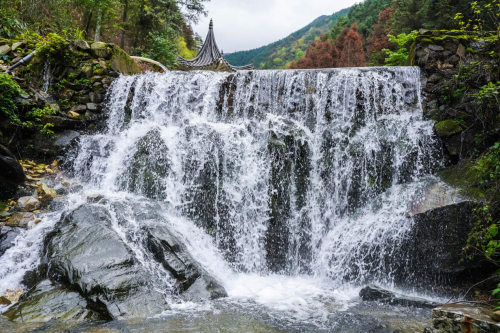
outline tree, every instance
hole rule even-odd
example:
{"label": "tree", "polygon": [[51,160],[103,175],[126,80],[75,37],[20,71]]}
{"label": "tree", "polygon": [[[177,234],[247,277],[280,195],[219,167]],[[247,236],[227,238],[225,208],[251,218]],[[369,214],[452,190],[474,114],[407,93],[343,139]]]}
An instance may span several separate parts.
{"label": "tree", "polygon": [[362,39],[358,31],[358,27],[354,22],[350,28],[346,28],[337,41],[336,45],[340,52],[339,59],[337,63],[337,67],[362,67],[366,66],[365,56]]}
{"label": "tree", "polygon": [[296,62],[292,62],[289,68],[292,69],[300,69],[323,68],[331,68],[336,67],[336,63],[338,56],[338,52],[336,48],[331,41],[327,40],[323,42],[319,41],[313,42],[308,48],[303,58],[301,58]]}
{"label": "tree", "polygon": [[381,51],[384,49],[395,50],[395,45],[389,41],[388,35],[391,31],[390,25],[391,23],[391,18],[393,14],[393,9],[389,7],[380,12],[377,23],[374,25],[374,29],[372,34],[366,43],[368,44],[367,51],[368,55],[370,58],[370,64],[375,65],[384,65],[385,53]]}

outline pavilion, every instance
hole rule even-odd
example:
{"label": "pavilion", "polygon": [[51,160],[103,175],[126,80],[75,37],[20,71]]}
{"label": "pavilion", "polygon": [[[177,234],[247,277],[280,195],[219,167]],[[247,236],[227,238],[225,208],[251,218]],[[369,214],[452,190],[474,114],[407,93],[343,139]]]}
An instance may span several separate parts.
{"label": "pavilion", "polygon": [[228,63],[219,49],[216,43],[213,30],[213,22],[211,19],[209,27],[209,31],[205,41],[197,57],[193,59],[185,59],[179,56],[177,57],[178,64],[177,69],[182,71],[203,70],[222,72],[235,72],[241,70],[251,70],[255,67],[251,64],[244,66],[233,66]]}

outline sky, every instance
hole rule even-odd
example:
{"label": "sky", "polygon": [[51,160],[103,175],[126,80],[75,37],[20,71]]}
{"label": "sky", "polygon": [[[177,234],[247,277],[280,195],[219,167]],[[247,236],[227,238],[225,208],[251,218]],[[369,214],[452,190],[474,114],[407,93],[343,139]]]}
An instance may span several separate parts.
{"label": "sky", "polygon": [[242,0],[212,0],[205,5],[209,15],[201,18],[199,23],[192,28],[205,39],[208,31],[208,27],[211,17],[214,21],[214,32],[218,46],[225,53],[253,49],[273,42],[283,38],[305,26],[321,15],[329,15],[360,2],[360,0]]}

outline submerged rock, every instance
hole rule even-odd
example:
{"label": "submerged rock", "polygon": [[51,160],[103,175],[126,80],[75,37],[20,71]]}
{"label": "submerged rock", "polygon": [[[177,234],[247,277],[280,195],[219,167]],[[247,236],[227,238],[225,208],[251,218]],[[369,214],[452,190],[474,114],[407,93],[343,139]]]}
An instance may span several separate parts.
{"label": "submerged rock", "polygon": [[433,310],[432,319],[432,328],[426,328],[425,333],[468,333],[472,332],[477,333],[488,333],[492,332],[496,333],[500,332],[500,323],[497,322],[490,318],[491,310],[483,307],[474,306],[463,304],[448,304],[436,308]]}
{"label": "submerged rock", "polygon": [[12,321],[25,322],[47,322],[51,320],[58,320],[66,323],[71,322],[75,323],[83,321],[87,319],[106,319],[99,317],[97,313],[87,308],[87,301],[81,297],[78,293],[69,291],[55,284],[48,280],[44,280],[26,294],[21,297],[20,301],[5,312],[4,315]]}
{"label": "submerged rock", "polygon": [[433,308],[439,304],[420,298],[407,296],[383,289],[379,287],[375,286],[368,286],[360,290],[359,295],[363,301],[376,301],[393,305],[408,306],[416,307],[421,308]]}

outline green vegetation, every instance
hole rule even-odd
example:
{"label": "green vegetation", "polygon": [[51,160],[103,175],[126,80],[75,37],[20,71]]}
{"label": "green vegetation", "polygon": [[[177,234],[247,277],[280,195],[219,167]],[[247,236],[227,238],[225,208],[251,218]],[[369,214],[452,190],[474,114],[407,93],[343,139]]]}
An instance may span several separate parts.
{"label": "green vegetation", "polygon": [[286,68],[290,63],[303,57],[307,48],[313,41],[317,41],[321,34],[328,32],[331,27],[336,23],[339,18],[348,13],[348,8],[327,16],[323,16],[318,18],[308,25],[283,39],[262,47],[247,51],[240,51],[224,55],[230,64],[237,65],[245,65],[253,61],[256,67],[262,69],[271,69]]}
{"label": "green vegetation", "polygon": [[[0,74],[0,119],[6,119],[7,121],[5,126],[18,126],[28,128],[38,128],[40,132],[49,136],[53,136],[53,132],[51,129],[54,125],[50,123],[42,124],[43,117],[53,115],[57,112],[52,108],[48,106],[42,109],[36,107],[24,113],[19,112],[18,108],[15,102],[15,98],[26,94],[12,78],[10,75]],[[2,131],[0,129],[0,135],[2,135]]]}
{"label": "green vegetation", "polygon": [[381,49],[386,55],[385,61],[385,65],[390,66],[401,66],[405,65],[408,61],[409,53],[409,49],[410,45],[414,42],[416,37],[418,33],[417,31],[413,31],[408,34],[403,33],[398,35],[399,36],[388,35],[390,42],[398,46],[396,51],[389,49]]}
{"label": "green vegetation", "polygon": [[115,43],[130,54],[147,56],[171,66],[175,64],[175,53],[181,53],[188,57],[192,57],[196,55],[201,44],[201,38],[195,34],[188,22],[197,22],[199,15],[206,15],[204,4],[207,0],[49,0],[3,0],[0,4],[0,38],[35,40],[40,40],[38,46],[42,48],[42,52],[53,52],[65,43],[65,39],[75,40],[104,41]]}
{"label": "green vegetation", "polygon": [[[10,75],[0,74],[0,115],[8,119],[11,124],[21,125],[22,123],[17,112],[17,108],[15,104],[15,98],[22,94],[26,94],[20,87],[12,78]],[[0,136],[2,133],[0,130]]]}

